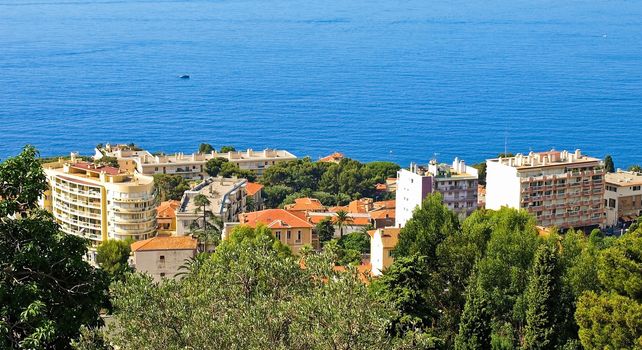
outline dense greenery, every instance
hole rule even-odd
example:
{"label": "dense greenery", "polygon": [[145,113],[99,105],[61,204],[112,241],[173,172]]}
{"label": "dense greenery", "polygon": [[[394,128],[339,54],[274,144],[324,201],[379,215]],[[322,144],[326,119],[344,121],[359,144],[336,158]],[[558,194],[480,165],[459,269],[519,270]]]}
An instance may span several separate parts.
{"label": "dense greenery", "polygon": [[605,172],[611,173],[615,172],[615,167],[613,159],[611,155],[606,155],[604,161]]}
{"label": "dense greenery", "polygon": [[154,184],[160,201],[175,200],[180,200],[182,196],[185,191],[190,189],[190,185],[187,180],[180,175],[161,174],[153,175],[154,179]]}
{"label": "dense greenery", "polygon": [[94,325],[99,322],[98,313],[101,307],[106,304],[108,279],[106,274],[93,268],[82,259],[87,250],[87,240],[62,233],[50,214],[37,209],[37,200],[46,187],[45,178],[34,148],[26,147],[21,154],[0,164],[0,348],[49,349],[70,349],[70,340],[79,335],[81,325]]}
{"label": "dense greenery", "polygon": [[373,162],[365,164],[351,159],[343,159],[339,164],[323,162],[314,162],[307,157],[302,159],[279,163],[266,169],[261,181],[265,186],[266,204],[270,207],[276,207],[293,202],[295,198],[306,197],[313,197],[318,199],[325,205],[346,205],[350,200],[365,197],[375,198],[379,195],[374,187],[378,183],[383,183],[387,177],[395,177],[399,167],[396,163],[384,162]]}
{"label": "dense greenery", "polygon": [[111,239],[104,242],[97,247],[97,251],[96,262],[100,267],[104,271],[108,274],[113,281],[124,279],[124,275],[132,271],[129,265],[129,259],[131,251],[130,246],[132,242],[131,240],[115,240]]}
{"label": "dense greenery", "polygon": [[226,158],[219,157],[208,160],[205,166],[205,170],[209,176],[236,177],[248,179],[250,181],[256,181],[256,173],[250,170],[244,169],[240,169],[238,164],[229,162]]}

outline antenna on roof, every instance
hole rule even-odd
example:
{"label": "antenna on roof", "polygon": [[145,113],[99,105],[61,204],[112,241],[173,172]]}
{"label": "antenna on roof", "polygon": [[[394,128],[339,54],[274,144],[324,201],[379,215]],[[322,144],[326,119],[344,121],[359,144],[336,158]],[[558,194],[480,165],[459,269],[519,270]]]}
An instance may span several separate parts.
{"label": "antenna on roof", "polygon": [[436,163],[437,157],[437,156],[440,154],[436,152],[434,153],[433,154],[432,161],[433,159]]}

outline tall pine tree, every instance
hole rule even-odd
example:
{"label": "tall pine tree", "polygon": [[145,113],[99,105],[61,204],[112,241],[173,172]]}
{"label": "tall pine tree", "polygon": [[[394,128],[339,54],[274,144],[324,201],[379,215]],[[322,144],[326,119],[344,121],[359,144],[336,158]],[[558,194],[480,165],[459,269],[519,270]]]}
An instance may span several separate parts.
{"label": "tall pine tree", "polygon": [[461,318],[459,328],[459,332],[455,340],[455,350],[482,350],[491,349],[492,318],[492,314],[490,309],[491,305],[486,294],[476,281],[475,275],[472,275],[466,298],[466,303]]}

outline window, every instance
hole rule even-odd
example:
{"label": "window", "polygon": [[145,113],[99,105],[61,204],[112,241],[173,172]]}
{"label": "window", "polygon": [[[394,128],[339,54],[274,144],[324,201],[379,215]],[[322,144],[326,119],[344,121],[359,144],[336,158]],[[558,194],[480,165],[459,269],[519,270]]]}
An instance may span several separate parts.
{"label": "window", "polygon": [[609,206],[610,208],[614,208],[616,207],[616,203],[615,199],[609,199]]}
{"label": "window", "polygon": [[391,257],[393,256],[393,251],[392,250],[388,250],[388,256]]}
{"label": "window", "polygon": [[297,241],[300,241],[301,239],[301,231],[298,231],[297,236]]}
{"label": "window", "polygon": [[639,191],[641,188],[641,186],[637,185],[639,186],[633,186],[632,189],[634,191]]}
{"label": "window", "polygon": [[288,240],[291,239],[291,232],[289,229],[287,232],[287,238]]}
{"label": "window", "polygon": [[281,240],[281,233],[280,231],[276,231],[275,233],[275,237],[276,235],[277,240]]}
{"label": "window", "polygon": [[166,274],[164,273],[160,273],[160,277],[165,277]]}
{"label": "window", "polygon": [[165,260],[165,256],[163,255],[162,254],[159,258],[161,262],[164,262]]}

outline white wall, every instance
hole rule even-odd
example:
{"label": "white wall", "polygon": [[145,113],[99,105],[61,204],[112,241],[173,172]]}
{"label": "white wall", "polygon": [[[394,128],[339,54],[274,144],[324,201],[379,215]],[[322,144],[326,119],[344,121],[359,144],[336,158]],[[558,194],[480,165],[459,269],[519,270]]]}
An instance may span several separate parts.
{"label": "white wall", "polygon": [[518,176],[516,168],[506,165],[501,164],[495,161],[487,161],[486,190],[486,209],[498,210],[503,206],[519,209],[521,196],[520,179]]}
{"label": "white wall", "polygon": [[[142,251],[134,252],[134,263],[136,271],[143,273],[146,273],[153,277],[155,281],[159,281],[163,278],[173,278],[179,271],[179,267],[185,263],[185,260],[195,256],[196,252],[195,250],[159,250],[157,251]],[[165,259],[160,259],[162,255]],[[164,273],[164,277],[160,275]]]}
{"label": "white wall", "polygon": [[372,268],[371,272],[374,276],[378,276],[382,274],[383,266],[383,243],[381,237],[380,230],[377,230],[371,239],[370,259]]}
{"label": "white wall", "polygon": [[423,200],[423,176],[414,173],[405,169],[398,171],[397,178],[396,203],[395,214],[396,227],[403,227],[412,217],[413,212],[416,207],[420,206]]}

